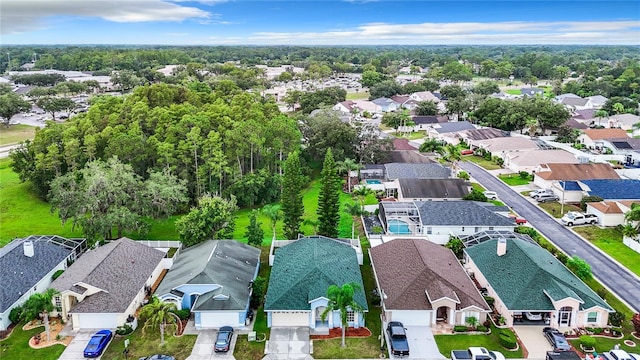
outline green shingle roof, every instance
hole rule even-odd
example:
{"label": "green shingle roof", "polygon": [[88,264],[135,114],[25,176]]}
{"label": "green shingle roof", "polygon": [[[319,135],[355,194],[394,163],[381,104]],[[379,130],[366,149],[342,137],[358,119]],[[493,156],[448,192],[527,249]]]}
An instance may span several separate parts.
{"label": "green shingle roof", "polygon": [[502,256],[497,256],[497,238],[464,249],[476,265],[510,311],[534,311],[555,310],[552,301],[556,301],[570,297],[582,302],[581,309],[586,309],[597,306],[613,311],[611,307],[553,256],[549,252],[537,245],[518,239],[507,239],[507,253]]}
{"label": "green shingle roof", "polygon": [[351,246],[328,238],[316,237],[308,237],[299,240],[276,250],[264,307],[265,310],[310,310],[309,301],[325,296],[329,285],[342,285],[353,282],[360,286],[360,290],[355,293],[354,300],[366,310],[368,310],[362,278],[355,251]]}

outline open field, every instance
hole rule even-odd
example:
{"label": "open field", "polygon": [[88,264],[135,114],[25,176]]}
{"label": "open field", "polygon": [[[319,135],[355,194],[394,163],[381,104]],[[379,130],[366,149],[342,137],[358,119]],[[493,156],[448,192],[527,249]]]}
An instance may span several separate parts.
{"label": "open field", "polygon": [[15,144],[22,142],[26,140],[30,140],[35,137],[35,133],[36,127],[20,124],[15,124],[8,127],[0,126],[0,146]]}

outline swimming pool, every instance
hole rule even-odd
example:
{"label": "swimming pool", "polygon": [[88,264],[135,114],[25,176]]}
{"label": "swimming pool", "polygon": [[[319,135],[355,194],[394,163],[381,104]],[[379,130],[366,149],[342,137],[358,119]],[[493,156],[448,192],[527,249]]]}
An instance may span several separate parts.
{"label": "swimming pool", "polygon": [[375,179],[367,179],[364,181],[368,184],[381,184],[383,183],[379,180]]}
{"label": "swimming pool", "polygon": [[411,234],[411,231],[409,229],[409,225],[405,222],[401,220],[396,219],[392,219],[387,222],[389,232],[395,234]]}

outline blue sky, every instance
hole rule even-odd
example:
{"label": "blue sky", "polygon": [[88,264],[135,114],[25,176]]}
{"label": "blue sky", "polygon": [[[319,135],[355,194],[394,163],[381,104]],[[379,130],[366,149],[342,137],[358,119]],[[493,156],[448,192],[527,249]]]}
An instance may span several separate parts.
{"label": "blue sky", "polygon": [[214,0],[1,0],[0,5],[0,44],[156,44],[179,45],[258,45],[289,44],[293,45],[458,44],[615,44],[640,45],[640,1],[551,1],[547,0],[529,1],[510,0],[496,1],[378,1],[374,0],[274,1]]}

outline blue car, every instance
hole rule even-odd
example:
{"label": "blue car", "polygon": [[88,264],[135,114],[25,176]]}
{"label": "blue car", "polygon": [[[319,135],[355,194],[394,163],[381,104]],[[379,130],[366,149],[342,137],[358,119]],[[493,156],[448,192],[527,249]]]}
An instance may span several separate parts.
{"label": "blue car", "polygon": [[84,350],[84,358],[92,358],[99,357],[102,353],[111,339],[113,335],[110,330],[100,330],[92,336]]}

